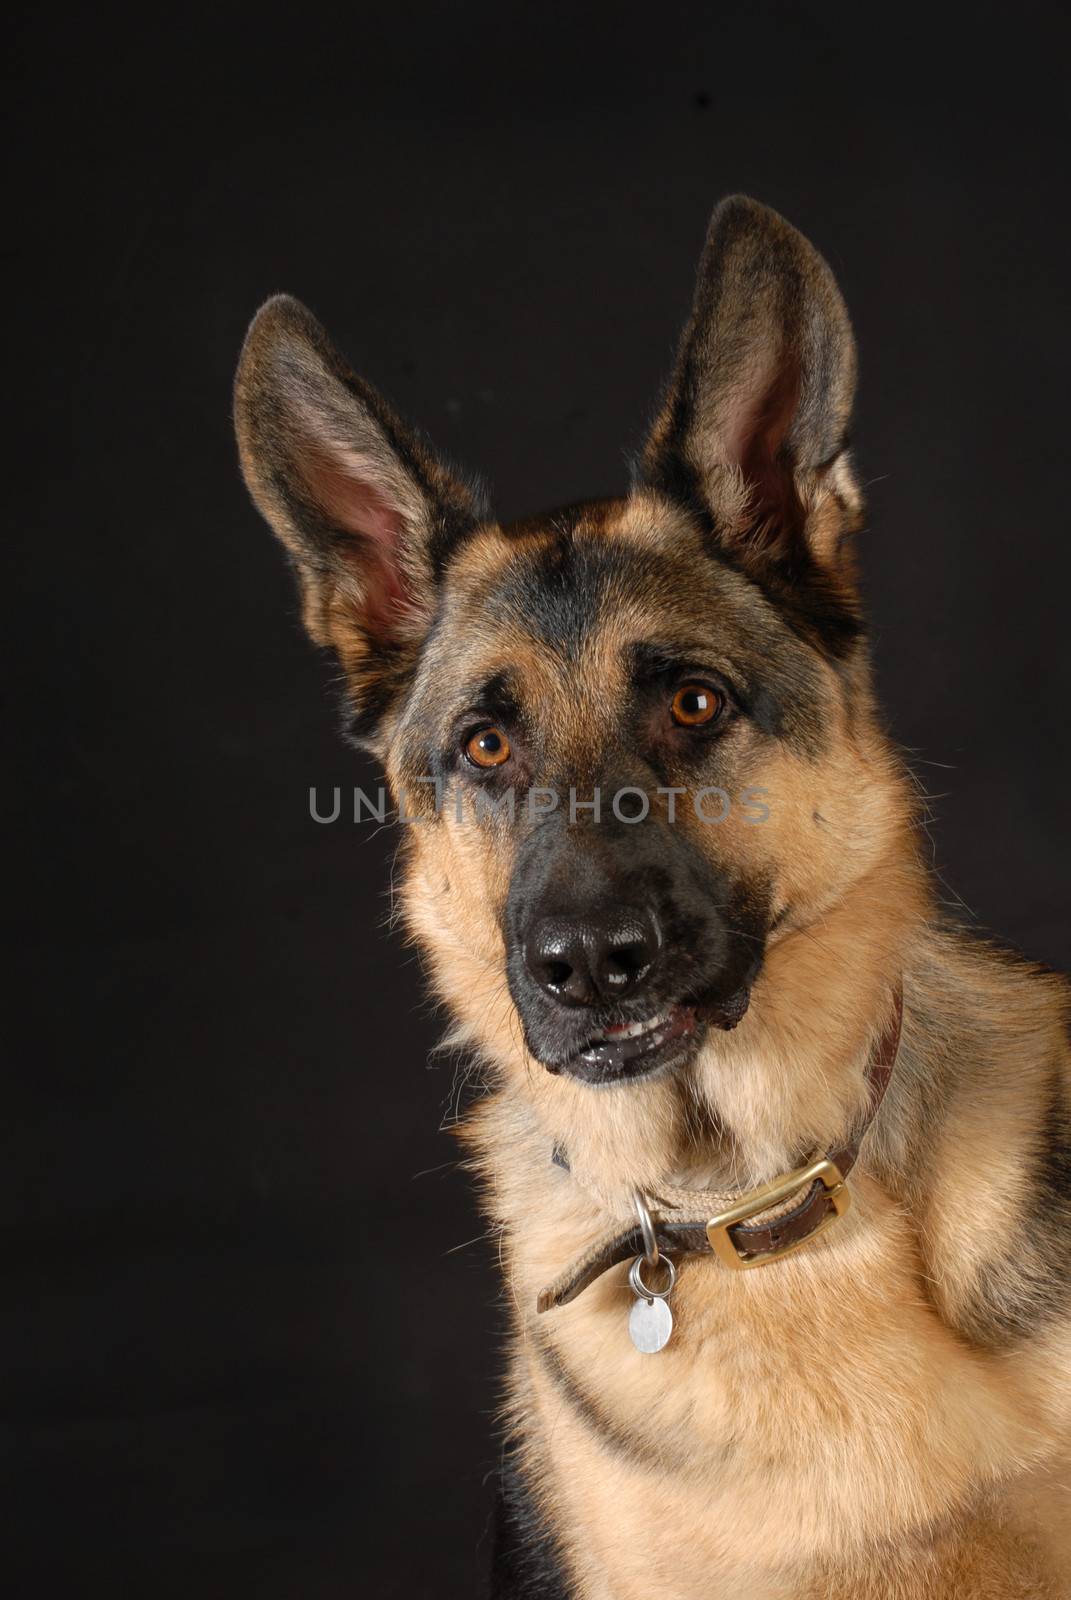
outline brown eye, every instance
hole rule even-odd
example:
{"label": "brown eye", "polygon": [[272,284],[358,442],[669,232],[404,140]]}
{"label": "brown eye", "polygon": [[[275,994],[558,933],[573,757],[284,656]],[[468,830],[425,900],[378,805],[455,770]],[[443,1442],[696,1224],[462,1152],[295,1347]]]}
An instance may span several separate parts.
{"label": "brown eye", "polygon": [[684,727],[697,727],[711,722],[717,717],[724,704],[723,696],[703,684],[690,683],[684,685],[676,691],[671,704],[671,712],[675,722]]}
{"label": "brown eye", "polygon": [[482,768],[491,768],[499,766],[508,760],[511,754],[510,743],[504,731],[495,725],[483,729],[471,736],[465,746],[466,755],[474,764]]}

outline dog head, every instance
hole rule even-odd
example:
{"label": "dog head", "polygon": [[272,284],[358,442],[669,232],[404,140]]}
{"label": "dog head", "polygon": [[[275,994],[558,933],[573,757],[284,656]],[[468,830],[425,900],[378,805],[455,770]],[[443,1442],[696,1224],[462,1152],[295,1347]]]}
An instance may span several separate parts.
{"label": "dog head", "polygon": [[749,199],[731,198],[715,210],[675,368],[627,498],[573,507],[504,528],[337,354],[309,312],[288,297],[271,300],[252,323],[237,375],[236,416],[243,470],[254,499],[292,556],[310,635],[336,653],[345,677],[349,733],[382,758],[395,792],[421,820],[407,830],[406,912],[465,1035],[494,1060],[592,1084],[637,1085],[685,1066],[713,1034],[739,1022],[773,943],[812,923],[872,869],[900,821],[880,736],[874,731],[851,548],[862,510],[845,445],[855,377],[854,343],[843,302],[826,262],[784,219]]}

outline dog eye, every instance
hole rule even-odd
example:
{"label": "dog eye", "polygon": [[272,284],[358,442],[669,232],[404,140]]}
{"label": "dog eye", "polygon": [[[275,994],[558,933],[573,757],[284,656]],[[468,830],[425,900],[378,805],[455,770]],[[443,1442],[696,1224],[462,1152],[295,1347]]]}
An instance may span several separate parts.
{"label": "dog eye", "polygon": [[671,715],[677,724],[686,727],[695,727],[710,723],[718,716],[724,705],[724,697],[706,685],[695,683],[689,683],[682,686],[676,691],[671,704]]}
{"label": "dog eye", "polygon": [[510,758],[511,748],[507,735],[500,727],[490,726],[478,731],[469,738],[465,746],[465,754],[471,762],[482,768],[493,768],[501,765]]}

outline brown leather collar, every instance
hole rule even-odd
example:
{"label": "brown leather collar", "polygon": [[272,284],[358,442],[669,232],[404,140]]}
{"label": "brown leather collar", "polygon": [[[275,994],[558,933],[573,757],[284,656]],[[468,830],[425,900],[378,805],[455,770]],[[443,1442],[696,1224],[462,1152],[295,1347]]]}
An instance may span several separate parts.
{"label": "brown leather collar", "polygon": [[[885,1095],[898,1053],[902,1021],[902,986],[896,986],[890,1018],[867,1063],[868,1105],[846,1141],[808,1166],[771,1185],[742,1194],[672,1190],[664,1197],[651,1197],[649,1203],[658,1249],[669,1254],[713,1254],[730,1267],[751,1267],[771,1262],[810,1238],[847,1209],[848,1195],[843,1183],[858,1159],[861,1143]],[[609,1232],[540,1293],[536,1308],[542,1312],[570,1302],[612,1265],[644,1253],[641,1228],[637,1225]],[[554,1151],[554,1160],[569,1169],[561,1150]]]}

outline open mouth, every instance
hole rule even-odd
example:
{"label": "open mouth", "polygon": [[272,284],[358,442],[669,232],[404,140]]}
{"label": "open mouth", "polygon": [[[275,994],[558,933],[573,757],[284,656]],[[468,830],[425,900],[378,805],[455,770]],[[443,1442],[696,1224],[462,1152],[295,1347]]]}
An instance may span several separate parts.
{"label": "open mouth", "polygon": [[587,1082],[615,1082],[681,1064],[693,1054],[698,1045],[703,1028],[692,1005],[675,1005],[646,1019],[609,1025],[596,1032],[561,1069]]}
{"label": "open mouth", "polygon": [[608,1024],[593,1032],[582,1046],[564,1060],[543,1062],[551,1073],[564,1073],[589,1084],[614,1084],[676,1068],[693,1059],[710,1027],[727,1031],[735,1028],[748,1009],[751,983],[746,982],[725,998],[670,1004],[646,1018]]}

